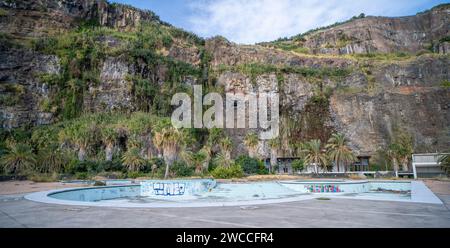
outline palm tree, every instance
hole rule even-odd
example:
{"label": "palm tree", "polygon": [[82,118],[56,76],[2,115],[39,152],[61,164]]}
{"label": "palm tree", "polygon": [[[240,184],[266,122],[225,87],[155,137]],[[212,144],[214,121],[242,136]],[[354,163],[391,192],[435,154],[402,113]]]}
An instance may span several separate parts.
{"label": "palm tree", "polygon": [[400,161],[402,166],[402,170],[404,171],[408,171],[408,169],[409,159],[410,159],[414,149],[413,146],[413,140],[412,136],[407,133],[403,132],[401,132],[396,138],[395,144],[396,143],[399,147],[398,154],[400,157]]}
{"label": "palm tree", "polygon": [[126,146],[127,144],[127,148],[137,148],[141,149],[142,145],[142,141],[140,136],[137,134],[132,134],[128,136]]}
{"label": "palm tree", "polygon": [[205,144],[200,151],[201,152],[206,156],[204,161],[203,164],[203,169],[207,171],[212,157],[212,148],[209,144]]}
{"label": "palm tree", "polygon": [[128,170],[134,172],[138,171],[144,166],[146,162],[144,158],[140,155],[140,151],[138,147],[134,147],[130,149],[128,149],[125,153],[122,158],[122,163],[126,166]]}
{"label": "palm tree", "polygon": [[36,157],[32,150],[31,146],[27,144],[23,143],[19,143],[8,141],[7,144],[7,153],[2,157],[1,164],[5,171],[13,173],[23,172],[32,168],[36,165]]}
{"label": "palm tree", "polygon": [[231,153],[233,146],[232,140],[228,137],[224,137],[226,138],[221,139],[219,144],[220,146],[222,155],[228,160],[231,160]]}
{"label": "palm tree", "polygon": [[65,152],[61,150],[62,149],[53,146],[43,149],[38,152],[38,162],[40,170],[44,172],[60,172],[68,162],[68,158]]}
{"label": "palm tree", "polygon": [[106,162],[107,161],[112,161],[114,147],[117,141],[118,135],[116,131],[114,129],[110,127],[105,127],[107,128],[102,129],[101,136],[102,136],[102,140],[105,145]]}
{"label": "palm tree", "polygon": [[139,112],[135,112],[131,118],[124,123],[124,125],[129,133],[134,135],[139,136],[143,143],[143,145],[146,149],[146,155],[149,160],[152,156],[152,146],[151,144],[153,139],[152,134],[152,127],[155,123],[156,117],[147,113]]}
{"label": "palm tree", "polygon": [[212,146],[216,144],[220,141],[224,134],[223,133],[223,129],[218,128],[214,127],[214,128],[209,129],[209,133],[207,142],[208,144],[208,145]]}
{"label": "palm tree", "polygon": [[257,150],[259,142],[259,139],[257,134],[252,132],[246,135],[244,139],[244,144],[246,145],[250,157],[255,158],[257,155]]}
{"label": "palm tree", "polygon": [[273,170],[271,169],[277,165],[278,154],[278,150],[280,146],[280,142],[279,139],[271,139],[268,143],[268,144],[270,148],[270,162],[269,173],[273,172],[271,171]]}
{"label": "palm tree", "polygon": [[190,166],[196,167],[195,168],[195,173],[198,174],[202,174],[205,160],[206,160],[207,156],[203,151],[200,151],[196,153],[189,151],[181,152],[183,160]]}
{"label": "palm tree", "polygon": [[318,165],[324,169],[326,169],[326,167],[328,163],[328,159],[326,155],[322,150],[321,140],[312,140],[304,144],[303,154],[305,152],[305,156],[304,160],[306,165],[314,164],[314,168],[316,175],[318,172]]}
{"label": "palm tree", "polygon": [[398,163],[400,155],[398,155],[402,152],[400,152],[401,148],[398,144],[394,143],[392,144],[390,144],[387,151],[387,154],[390,159],[392,163],[393,167],[396,177],[398,177],[399,166]]}
{"label": "palm tree", "polygon": [[163,149],[162,151],[163,138],[162,134],[160,132],[156,132],[153,136],[152,141],[158,153],[158,157],[161,157],[162,155]]}
{"label": "palm tree", "polygon": [[234,161],[225,154],[221,152],[215,157],[214,161],[218,166],[222,166],[226,168],[229,168],[233,163],[234,165]]}
{"label": "palm tree", "polygon": [[346,164],[350,162],[352,162],[356,160],[355,156],[347,144],[347,140],[344,135],[340,134],[333,134],[331,138],[328,141],[328,145],[327,143],[326,148],[328,151],[328,156],[331,160],[335,161],[335,163],[337,167],[337,171],[339,172],[339,168],[342,161],[344,164],[344,173],[346,170]]}
{"label": "palm tree", "polygon": [[77,146],[78,150],[78,161],[84,161],[87,153],[87,150],[92,140],[96,140],[97,127],[96,129],[95,123],[88,127],[85,123],[80,122],[76,122],[64,129],[60,133],[60,140],[64,142],[67,141]]}
{"label": "palm tree", "polygon": [[163,151],[163,155],[166,165],[165,178],[167,178],[169,174],[169,168],[173,163],[176,159],[179,148],[183,143],[184,135],[177,129],[171,126],[167,127],[161,129],[163,130],[156,132],[153,138],[153,142],[158,149]]}

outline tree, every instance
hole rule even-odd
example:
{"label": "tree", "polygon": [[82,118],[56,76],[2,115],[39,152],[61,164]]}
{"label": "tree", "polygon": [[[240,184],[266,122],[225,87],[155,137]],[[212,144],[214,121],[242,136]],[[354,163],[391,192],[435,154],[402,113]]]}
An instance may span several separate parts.
{"label": "tree", "polygon": [[186,151],[188,152],[183,152],[182,155],[183,160],[190,166],[196,167],[195,168],[195,173],[198,174],[202,174],[205,160],[206,160],[207,156],[207,155],[204,151],[200,151],[195,153],[190,151]]}
{"label": "tree", "polygon": [[305,156],[304,160],[305,164],[309,165],[313,164],[314,166],[314,170],[317,175],[318,171],[318,166],[322,167],[325,171],[328,163],[328,159],[326,155],[322,150],[321,140],[312,140],[304,144],[303,152]]}
{"label": "tree", "polygon": [[278,150],[280,146],[280,142],[279,139],[275,138],[276,139],[271,139],[268,143],[268,144],[270,148],[270,162],[269,173],[271,173],[273,168],[277,165],[278,155]]}
{"label": "tree", "polygon": [[259,139],[257,134],[253,132],[249,133],[245,136],[244,141],[245,146],[247,147],[249,156],[253,158],[257,157],[257,150],[259,142]]}
{"label": "tree", "polygon": [[203,170],[208,170],[209,165],[212,157],[212,149],[210,145],[209,144],[205,144],[200,151],[201,152],[206,155],[203,163]]}
{"label": "tree", "polygon": [[161,133],[156,132],[153,136],[152,141],[158,153],[158,157],[161,157],[162,155],[162,144],[163,142]]}
{"label": "tree", "polygon": [[347,144],[348,142],[344,135],[340,134],[333,134],[331,138],[328,141],[328,145],[327,143],[326,148],[328,151],[328,157],[336,163],[338,173],[341,163],[341,161],[344,165],[344,172],[347,170],[346,165],[347,163],[352,162],[356,160],[355,156]]}
{"label": "tree", "polygon": [[209,133],[207,142],[211,147],[215,145],[216,144],[218,144],[223,137],[224,136],[223,131],[223,129],[218,128],[214,127],[214,128],[209,129]]}
{"label": "tree", "polygon": [[163,155],[166,165],[165,178],[167,178],[169,174],[169,168],[173,163],[176,159],[179,148],[184,142],[183,138],[183,134],[177,129],[171,126],[168,126],[163,128],[159,131],[154,134],[153,140],[154,144],[158,149],[163,151]]}
{"label": "tree", "polygon": [[401,163],[403,171],[408,171],[409,160],[413,152],[413,140],[412,136],[407,133],[403,131],[399,131],[401,132],[395,136],[393,142],[389,145],[387,154],[390,158],[394,168],[396,175],[398,175],[399,163]]}
{"label": "tree", "polygon": [[78,121],[73,123],[64,129],[60,132],[60,141],[64,142],[68,141],[78,147],[78,161],[84,161],[87,153],[87,150],[91,142],[97,138],[97,134],[98,130],[95,124],[91,122],[89,126],[87,121]]}
{"label": "tree", "polygon": [[140,155],[140,150],[136,147],[132,147],[134,148],[128,149],[125,153],[122,158],[122,162],[128,170],[134,172],[138,172],[146,163],[145,159]]}
{"label": "tree", "polygon": [[400,151],[401,149],[398,144],[392,143],[394,144],[390,144],[387,151],[387,154],[390,159],[396,176],[398,176],[399,167],[398,160],[399,162]]}
{"label": "tree", "polygon": [[38,161],[39,169],[43,172],[60,172],[69,161],[67,156],[65,152],[59,148],[51,146],[51,147],[46,148],[39,150],[38,155]]}
{"label": "tree", "polygon": [[234,164],[234,161],[228,156],[221,152],[215,157],[214,162],[214,163],[218,165],[218,167],[223,167],[228,168]]}
{"label": "tree", "polygon": [[231,160],[231,153],[233,146],[232,140],[228,137],[224,137],[226,138],[221,139],[219,144],[221,149],[221,153],[224,157],[227,160]]}
{"label": "tree", "polygon": [[413,147],[413,139],[411,135],[405,132],[401,132],[396,138],[395,143],[398,144],[398,145],[400,149],[398,150],[403,171],[408,171],[409,169],[409,161],[414,150]]}
{"label": "tree", "polygon": [[156,117],[150,114],[141,112],[135,112],[131,118],[124,123],[125,128],[128,132],[130,134],[134,136],[139,136],[143,146],[146,150],[146,156],[149,160],[152,156],[152,143],[153,139],[152,134],[152,126],[155,126]]}
{"label": "tree", "polygon": [[115,144],[116,144],[118,138],[118,134],[117,133],[114,129],[110,127],[105,127],[107,128],[103,128],[101,132],[102,140],[105,145],[106,162],[107,161],[112,161],[113,153]]}
{"label": "tree", "polygon": [[18,143],[11,141],[7,141],[7,153],[2,157],[1,164],[3,166],[4,170],[8,172],[15,173],[23,172],[32,168],[36,165],[36,157],[32,150],[31,146],[27,144],[23,143]]}

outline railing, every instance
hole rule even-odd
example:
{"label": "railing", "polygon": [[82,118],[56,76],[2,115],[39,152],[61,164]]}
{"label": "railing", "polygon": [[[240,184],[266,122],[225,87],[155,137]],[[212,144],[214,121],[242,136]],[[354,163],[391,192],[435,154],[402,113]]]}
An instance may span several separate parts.
{"label": "railing", "polygon": [[415,153],[412,157],[413,162],[417,164],[420,163],[428,164],[429,163],[433,163],[437,164],[440,157],[441,156],[437,154],[429,155],[415,155]]}
{"label": "railing", "polygon": [[413,154],[412,157],[412,163],[414,178],[417,179],[417,168],[430,168],[436,167],[436,171],[440,170],[439,160],[442,155],[446,155],[443,153],[434,153],[432,154]]}

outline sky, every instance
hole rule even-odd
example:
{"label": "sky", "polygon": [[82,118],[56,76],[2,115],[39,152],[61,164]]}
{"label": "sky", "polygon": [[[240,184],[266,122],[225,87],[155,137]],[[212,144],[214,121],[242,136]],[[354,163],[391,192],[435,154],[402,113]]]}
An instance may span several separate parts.
{"label": "sky", "polygon": [[110,2],[116,2],[128,4],[143,9],[148,9],[154,12],[164,21],[188,31],[193,32],[202,37],[207,38],[220,35],[234,42],[244,44],[252,44],[260,42],[276,40],[281,37],[290,37],[318,27],[329,25],[339,21],[344,21],[362,13],[373,16],[403,16],[412,15],[443,3],[450,3],[450,0],[325,0],[110,0]]}

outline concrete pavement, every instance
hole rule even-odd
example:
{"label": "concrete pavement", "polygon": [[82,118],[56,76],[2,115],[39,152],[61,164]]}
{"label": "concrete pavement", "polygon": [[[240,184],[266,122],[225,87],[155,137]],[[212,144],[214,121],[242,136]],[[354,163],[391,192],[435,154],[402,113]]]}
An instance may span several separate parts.
{"label": "concrete pavement", "polygon": [[431,204],[345,199],[316,200],[317,199],[286,203],[239,207],[176,208],[142,209],[137,208],[133,209],[127,208],[68,206],[40,203],[29,201],[23,198],[24,193],[19,195],[6,195],[0,196],[0,227],[153,227],[157,228],[166,227],[282,227],[403,227],[450,227],[449,195],[438,195],[445,204]]}

